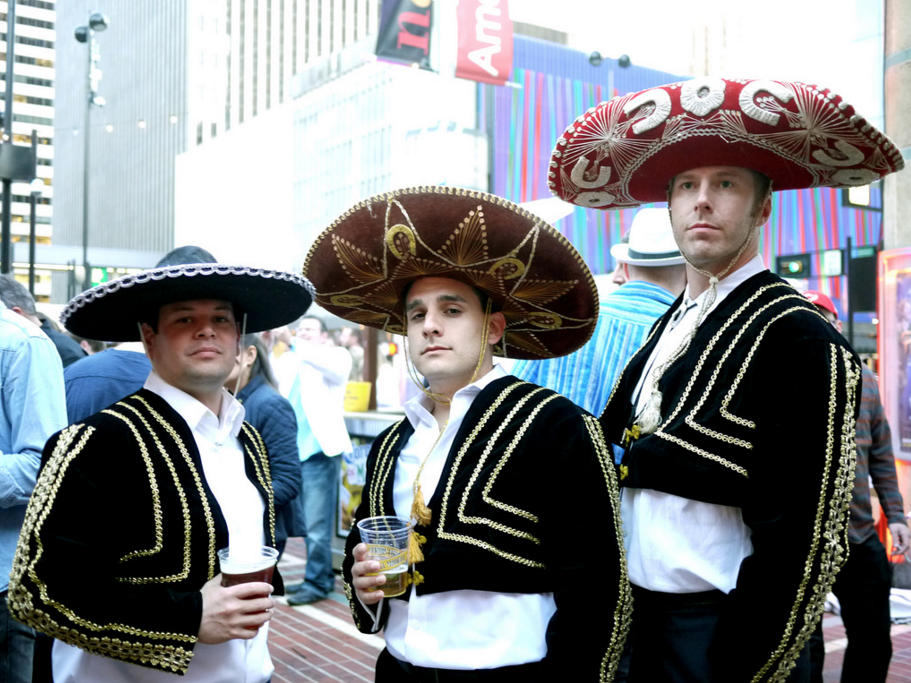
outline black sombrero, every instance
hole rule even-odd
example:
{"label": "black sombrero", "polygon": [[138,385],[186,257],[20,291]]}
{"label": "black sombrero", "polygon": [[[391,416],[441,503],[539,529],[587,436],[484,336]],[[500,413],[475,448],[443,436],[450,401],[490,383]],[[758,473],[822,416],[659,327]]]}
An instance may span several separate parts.
{"label": "black sombrero", "polygon": [[157,268],[119,278],[87,290],[70,301],[61,316],[61,321],[68,330],[79,336],[106,341],[135,341],[140,339],[137,323],[156,319],[159,307],[173,302],[197,299],[212,299],[230,301],[237,309],[236,314],[246,314],[246,332],[251,333],[275,328],[297,319],[306,312],[314,298],[313,286],[305,278],[286,272],[213,263],[196,263]]}

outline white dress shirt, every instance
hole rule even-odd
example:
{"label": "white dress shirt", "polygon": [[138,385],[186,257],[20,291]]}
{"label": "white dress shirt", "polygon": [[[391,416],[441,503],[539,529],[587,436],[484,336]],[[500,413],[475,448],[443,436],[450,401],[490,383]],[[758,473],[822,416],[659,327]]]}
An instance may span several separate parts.
{"label": "white dress shirt", "polygon": [[[244,416],[244,407],[223,389],[221,407],[218,416],[193,397],[168,384],[153,371],[143,387],[161,396],[186,421],[191,430],[200,454],[205,478],[217,500],[228,527],[232,545],[236,542],[261,546],[266,542],[263,526],[265,503],[255,487],[246,476],[242,446],[238,438]],[[268,649],[268,621],[258,632],[255,638],[248,640],[235,639],[216,645],[197,643],[186,676],[181,679],[194,683],[262,683],[269,680],[274,669]],[[173,683],[177,678],[172,674],[88,653],[78,648],[55,641],[52,658],[54,681],[58,683],[101,681],[108,683]]]}
{"label": "white dress shirt", "polygon": [[[673,593],[690,593],[718,589],[726,593],[734,589],[742,560],[752,554],[751,533],[743,521],[740,508],[711,504],[649,489],[623,488],[621,507],[630,581],[635,585],[654,591]],[[651,394],[651,376],[655,369],[668,359],[693,329],[707,290],[694,300],[690,299],[688,286],[683,301],[664,331],[646,365],[646,370],[637,386],[636,414],[641,412]],[[749,278],[765,270],[761,257],[757,256],[720,281],[717,287],[717,296],[703,320],[738,286]]]}
{"label": "white dress shirt", "polygon": [[[539,661],[547,654],[545,635],[548,622],[557,609],[552,594],[519,594],[466,590],[459,590],[425,595],[411,594],[409,601],[387,600],[390,611],[384,634],[389,652],[397,658],[418,666],[465,670],[493,668]],[[466,414],[474,400],[485,386],[508,375],[498,364],[485,376],[455,393],[452,400],[449,420],[441,437],[438,425],[430,411],[433,402],[423,394],[408,401],[403,408],[415,431],[403,448],[396,465],[393,497],[396,515],[410,517],[413,498],[413,483],[422,462],[427,459],[420,479],[425,504],[429,502],[441,479],[448,455]],[[437,520],[440,511],[433,509],[432,513]]]}

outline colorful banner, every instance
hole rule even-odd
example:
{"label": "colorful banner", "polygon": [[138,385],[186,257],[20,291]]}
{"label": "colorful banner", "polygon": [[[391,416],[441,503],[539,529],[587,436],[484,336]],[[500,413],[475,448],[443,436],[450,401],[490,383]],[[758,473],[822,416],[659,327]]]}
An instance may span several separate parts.
{"label": "colorful banner", "polygon": [[456,73],[457,77],[498,85],[506,84],[512,70],[513,50],[513,36],[512,23],[509,17],[507,0],[458,0],[458,49]]}
{"label": "colorful banner", "polygon": [[432,0],[383,0],[381,18],[376,53],[377,57],[427,69],[431,68],[429,59],[432,18]]}

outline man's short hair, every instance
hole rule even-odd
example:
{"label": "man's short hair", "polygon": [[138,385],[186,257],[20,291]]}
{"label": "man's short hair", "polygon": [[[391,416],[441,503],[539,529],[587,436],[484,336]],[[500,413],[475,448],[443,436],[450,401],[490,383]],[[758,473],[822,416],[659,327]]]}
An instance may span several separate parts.
{"label": "man's short hair", "polygon": [[6,307],[11,309],[15,307],[20,308],[22,312],[28,315],[36,315],[36,307],[34,298],[25,286],[16,280],[11,274],[0,275],[0,299]]}
{"label": "man's short hair", "polygon": [[[760,211],[766,197],[770,194],[772,182],[770,178],[762,173],[749,168],[745,168],[754,179],[755,194],[754,198],[753,213],[756,214]],[[667,199],[669,204],[672,194],[676,175],[670,179],[667,188]]]}
{"label": "man's short hair", "polygon": [[324,320],[318,316],[312,315],[302,316],[298,322],[298,325],[305,320],[316,320],[319,324],[320,328],[320,332],[324,334],[328,334],[328,329]]}

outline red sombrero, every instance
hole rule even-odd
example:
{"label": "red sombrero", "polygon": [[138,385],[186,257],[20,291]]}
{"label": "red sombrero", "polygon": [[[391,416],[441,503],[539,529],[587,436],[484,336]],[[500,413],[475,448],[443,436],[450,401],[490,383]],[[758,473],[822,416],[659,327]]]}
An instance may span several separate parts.
{"label": "red sombrero", "polygon": [[500,197],[467,189],[429,186],[384,193],[358,203],[337,220],[316,239],[302,269],[317,291],[316,301],[328,311],[350,321],[399,334],[405,334],[404,289],[422,277],[441,277],[462,281],[485,293],[508,322],[503,342],[494,349],[494,354],[518,358],[538,359],[566,355],[586,344],[597,323],[598,297],[592,274],[575,248],[560,233],[533,214]]}
{"label": "red sombrero", "polygon": [[642,203],[665,201],[668,183],[676,174],[695,168],[710,166],[740,166],[761,172],[772,180],[774,190],[864,185],[903,168],[902,155],[889,139],[861,117],[839,95],[819,86],[767,80],[730,80],[718,78],[703,78],[657,87],[605,101],[576,119],[558,140],[550,161],[549,186],[556,196],[580,206],[605,209],[634,207]]}

